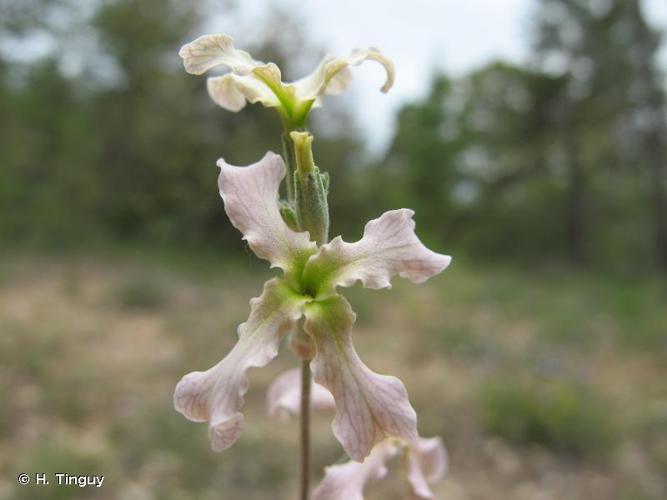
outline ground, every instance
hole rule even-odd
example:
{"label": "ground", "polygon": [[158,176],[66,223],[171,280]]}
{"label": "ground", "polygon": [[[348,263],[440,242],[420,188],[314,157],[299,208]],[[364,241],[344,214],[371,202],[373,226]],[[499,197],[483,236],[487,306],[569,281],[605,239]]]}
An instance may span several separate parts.
{"label": "ground", "polygon": [[[399,376],[406,384],[424,436],[442,435],[447,446],[451,466],[446,479],[433,486],[438,498],[450,500],[657,500],[667,498],[667,289],[660,277],[619,277],[561,269],[526,270],[475,266],[456,261],[444,274],[420,286],[398,280],[393,290],[371,291],[355,287],[344,292],[359,315],[353,338],[362,359],[375,371]],[[275,499],[296,497],[298,434],[296,422],[274,423],[266,417],[265,392],[274,376],[298,363],[286,345],[271,366],[253,371],[245,409],[245,431],[233,448],[220,454],[209,451],[205,424],[190,423],[172,409],[172,391],[179,378],[189,371],[207,369],[234,345],[236,325],[248,315],[248,298],[258,295],[269,271],[250,255],[232,258],[191,255],[178,256],[138,252],[76,256],[40,256],[14,253],[3,255],[0,275],[0,498],[21,499]],[[15,479],[20,472],[60,472],[105,474],[103,488],[19,486]],[[342,458],[342,450],[330,433],[331,414],[317,415],[314,422],[314,481],[319,481],[323,467]],[[403,499],[399,468],[392,466],[388,479],[368,485],[366,499]]]}

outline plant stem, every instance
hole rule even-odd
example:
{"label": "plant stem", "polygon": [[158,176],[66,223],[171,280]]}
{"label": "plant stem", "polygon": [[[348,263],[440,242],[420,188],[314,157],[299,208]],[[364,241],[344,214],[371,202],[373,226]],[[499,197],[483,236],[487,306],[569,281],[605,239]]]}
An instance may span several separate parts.
{"label": "plant stem", "polygon": [[302,359],[301,372],[301,395],[300,418],[301,459],[300,500],[308,500],[309,494],[310,466],[310,408],[311,386],[311,379],[310,360],[306,359]]}
{"label": "plant stem", "polygon": [[[297,158],[293,137],[289,134],[292,130],[286,125],[282,136],[284,160],[287,166],[287,193],[288,201],[296,210],[298,231],[310,230],[311,238],[315,238],[318,246],[328,242],[329,214],[327,200],[328,180],[324,180],[314,163],[311,146],[312,140],[311,134],[301,134],[298,138],[302,139],[300,151],[301,156]],[[310,360],[313,354],[310,349],[307,354],[296,353],[302,356],[301,365],[300,437],[300,500],[308,500],[309,496],[310,470],[310,421],[311,379]],[[308,182],[308,198],[304,203],[303,196],[297,196],[297,191],[303,195],[304,188],[303,184]],[[314,224],[316,230],[304,223],[304,218],[308,221],[317,220],[318,224]],[[294,178],[298,168],[304,170],[298,181]],[[307,339],[309,338],[300,326],[297,333]],[[320,216],[324,212],[325,217],[321,217],[325,223],[314,217],[313,210]],[[315,194],[320,197],[312,195],[313,189],[319,187]],[[313,187],[315,180],[317,184]]]}
{"label": "plant stem", "polygon": [[295,201],[294,175],[296,168],[296,163],[294,145],[289,134],[290,130],[286,128],[281,136],[283,147],[283,156],[287,167],[286,182],[286,188],[287,200],[293,205]]}

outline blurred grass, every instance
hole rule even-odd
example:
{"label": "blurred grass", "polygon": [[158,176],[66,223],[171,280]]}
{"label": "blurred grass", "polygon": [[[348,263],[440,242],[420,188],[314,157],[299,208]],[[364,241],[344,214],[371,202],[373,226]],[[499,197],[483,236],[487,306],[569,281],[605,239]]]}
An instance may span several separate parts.
{"label": "blurred grass", "polygon": [[609,408],[590,387],[559,380],[557,383],[531,380],[527,382],[513,378],[490,381],[481,387],[479,399],[483,425],[486,430],[516,444],[538,444],[559,452],[570,453],[578,457],[609,453],[620,437],[616,432],[612,421],[613,415]]}
{"label": "blurred grass", "polygon": [[168,298],[165,292],[164,286],[161,286],[148,276],[141,275],[129,277],[127,281],[121,284],[116,292],[116,298],[120,305],[129,308],[152,309],[158,309],[164,306],[167,302]]}
{"label": "blurred grass", "polygon": [[[266,420],[264,404],[265,391],[274,376],[297,363],[287,348],[269,367],[251,372],[244,433],[233,449],[221,454],[210,453],[204,425],[187,422],[170,407],[173,386],[184,373],[213,366],[234,343],[236,325],[247,317],[249,297],[258,296],[269,271],[249,256],[223,260],[214,255],[125,250],[92,255],[50,256],[5,253],[0,263],[0,418],[0,498],[35,499],[87,498],[116,499],[249,498],[294,498],[298,466],[296,423],[279,424]],[[393,291],[344,290],[359,315],[354,340],[361,357],[374,370],[403,378],[419,415],[422,435],[444,435],[451,457],[451,474],[434,489],[446,499],[535,498],[601,499],[661,499],[667,497],[667,369],[665,286],[655,278],[628,279],[557,269],[536,271],[489,267],[474,268],[457,261],[441,276],[420,287],[397,279]],[[103,489],[17,488],[14,477],[21,471],[101,472],[107,476]],[[314,472],[337,460],[342,451],[329,432],[330,415],[317,415],[314,424]],[[369,487],[367,499],[402,498],[401,487],[392,480]]]}

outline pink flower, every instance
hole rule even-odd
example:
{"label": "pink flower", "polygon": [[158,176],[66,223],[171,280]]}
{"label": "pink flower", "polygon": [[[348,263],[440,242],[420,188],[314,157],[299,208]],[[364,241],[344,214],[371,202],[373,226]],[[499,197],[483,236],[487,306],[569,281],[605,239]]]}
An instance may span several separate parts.
{"label": "pink flower", "polygon": [[362,463],[351,461],[343,464],[326,467],[325,477],[312,493],[311,500],[363,500],[363,490],[367,482],[383,478],[387,472],[386,463],[400,454],[403,464],[408,491],[408,497],[412,500],[429,500],[435,498],[428,485],[444,477],[447,466],[447,457],[445,448],[440,438],[420,438],[415,441],[409,442],[392,439],[386,440],[376,445],[368,456]]}
{"label": "pink flower", "polygon": [[303,330],[311,337],[316,349],[311,365],[314,381],[324,387],[333,395],[336,411],[332,426],[335,435],[351,459],[360,461],[367,457],[375,445],[389,438],[396,438],[414,447],[419,442],[415,412],[409,402],[405,385],[395,377],[375,373],[362,362],[352,344],[351,331],[356,316],[346,299],[336,291],[338,286],[347,287],[359,280],[368,288],[389,288],[392,277],[398,275],[419,284],[449,266],[450,257],[432,252],[421,243],[414,232],[413,211],[406,209],[390,211],[367,223],[362,239],[349,244],[338,237],[319,247],[311,241],[307,232],[296,232],[289,228],[280,215],[278,203],[278,189],[286,171],[280,156],[269,152],[258,163],[245,167],[231,166],[221,159],[218,164],[221,168],[219,187],[228,217],[255,253],[283,271],[283,277],[268,280],[261,296],[251,300],[249,320],[238,327],[239,340],[226,357],[208,371],[188,373],[177,385],[174,396],[174,407],[191,421],[209,421],[209,436],[214,450],[222,450],[232,445],[238,438],[243,425],[243,398],[248,389],[247,369],[264,366],[276,356],[281,339],[296,328],[297,321],[304,316]]}
{"label": "pink flower", "polygon": [[265,106],[275,108],[283,120],[293,128],[302,127],[311,108],[320,106],[324,95],[337,95],[343,93],[349,86],[351,75],[349,67],[358,65],[367,60],[373,60],[381,64],[386,71],[387,79],[381,88],[382,92],[388,92],[394,81],[394,65],[376,49],[372,48],[362,50],[356,49],[346,58],[325,57],[310,75],[291,83],[283,83],[280,69],[273,62],[265,63],[255,60],[247,52],[235,48],[231,37],[223,34],[202,36],[182,47],[179,54],[183,60],[186,72],[196,75],[200,75],[213,68],[220,66],[227,68],[231,71],[222,76],[208,78],[207,85],[209,95],[220,106],[230,111],[237,112],[244,108],[247,102],[260,103]]}

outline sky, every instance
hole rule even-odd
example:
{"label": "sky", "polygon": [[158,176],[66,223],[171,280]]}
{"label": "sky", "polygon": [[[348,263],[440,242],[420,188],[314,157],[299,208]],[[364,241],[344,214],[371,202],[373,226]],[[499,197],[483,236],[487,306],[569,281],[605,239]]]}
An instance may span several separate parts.
{"label": "sky", "polygon": [[[396,83],[387,95],[378,91],[384,80],[384,74],[379,65],[369,62],[354,70],[354,79],[351,101],[357,117],[368,138],[371,150],[380,150],[387,144],[393,129],[393,118],[398,108],[405,102],[419,98],[427,92],[431,76],[436,68],[441,68],[449,74],[460,75],[497,58],[518,62],[526,60],[530,34],[529,16],[536,0],[329,0],[244,0],[241,4],[243,17],[251,21],[277,3],[298,14],[311,38],[334,55],[347,55],[353,47],[376,46],[395,63],[396,69]],[[667,31],[667,2],[663,0],[644,0],[647,17],[655,25]],[[235,32],[241,24],[221,26],[239,42],[244,34]],[[667,51],[663,51],[663,59],[667,62]]]}

